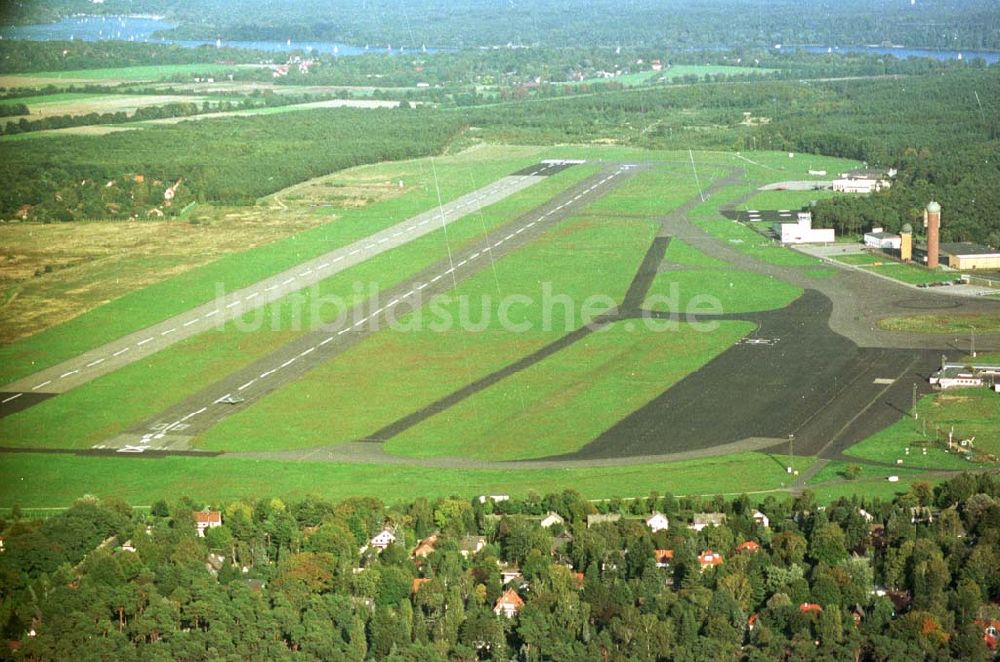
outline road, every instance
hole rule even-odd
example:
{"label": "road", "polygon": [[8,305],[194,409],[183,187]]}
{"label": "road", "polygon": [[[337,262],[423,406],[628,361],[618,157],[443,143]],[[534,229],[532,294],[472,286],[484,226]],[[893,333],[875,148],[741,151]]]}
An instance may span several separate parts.
{"label": "road", "polygon": [[152,355],[181,341],[207,331],[333,276],[367,260],[433,232],[514,194],[563,169],[564,165],[552,163],[538,165],[502,179],[441,206],[396,224],[372,235],[326,253],[275,275],[234,291],[152,326],[130,334],[61,363],[0,387],[0,417],[14,413],[54,395],[62,393]]}

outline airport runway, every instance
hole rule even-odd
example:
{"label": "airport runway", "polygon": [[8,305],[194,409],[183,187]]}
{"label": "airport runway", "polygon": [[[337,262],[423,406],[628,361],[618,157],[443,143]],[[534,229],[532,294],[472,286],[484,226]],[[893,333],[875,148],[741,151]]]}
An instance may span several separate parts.
{"label": "airport runway", "polygon": [[566,168],[569,164],[553,162],[532,166],[457,199],[253,284],[237,290],[152,326],[96,348],[79,356],[0,387],[0,417],[14,413],[54,395],[62,393],[156,353],[178,342],[222,325],[247,313],[281,299],[291,293],[304,289],[380,254],[424,236],[508,197]]}
{"label": "airport runway", "polygon": [[141,453],[150,450],[187,450],[192,438],[224,418],[242,410],[269,393],[298,378],[315,366],[346,350],[378,330],[425,304],[434,296],[449,291],[458,283],[490,267],[493,260],[499,259],[538,237],[551,227],[603,196],[626,180],[638,168],[615,165],[607,168],[527,214],[490,232],[484,239],[425,270],[411,279],[379,295],[377,304],[367,300],[327,327],[308,332],[266,357],[222,379],[168,410],[124,433],[95,446],[97,450],[115,449],[125,453]]}

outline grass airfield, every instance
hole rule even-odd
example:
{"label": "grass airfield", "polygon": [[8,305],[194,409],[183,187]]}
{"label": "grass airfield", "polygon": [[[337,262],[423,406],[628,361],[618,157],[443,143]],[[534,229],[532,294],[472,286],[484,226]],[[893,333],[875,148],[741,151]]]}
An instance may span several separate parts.
{"label": "grass airfield", "polygon": [[[722,321],[713,332],[698,332],[686,325],[667,333],[651,333],[632,321],[619,320],[385,439],[376,439],[388,460],[320,461],[323,449],[362,442],[392,423],[489,374],[500,371],[583,326],[578,316],[540,330],[541,307],[525,305],[520,319],[534,323],[533,331],[515,334],[490,324],[479,330],[401,333],[385,329],[222,421],[194,440],[193,449],[223,452],[215,457],[114,457],[23,452],[40,449],[84,450],[291,340],[289,302],[278,302],[267,309],[268,324],[249,333],[231,325],[179,344],[149,359],[0,420],[0,446],[5,446],[0,506],[50,507],[64,505],[85,491],[145,505],[164,495],[189,492],[220,501],[259,492],[340,497],[356,494],[417,495],[548,492],[572,487],[594,498],[668,491],[677,494],[780,491],[796,487],[784,468],[790,463],[803,472],[815,463],[812,457],[789,458],[774,449],[683,459],[672,462],[628,460],[563,467],[484,468],[476,463],[544,458],[576,451],[753,332],[749,321]],[[806,177],[807,167],[847,170],[857,164],[834,159],[789,160],[785,154],[665,153],[591,146],[547,148],[484,146],[454,155],[352,169],[263,198],[254,209],[198,209],[190,233],[235,232],[262,210],[277,219],[245,250],[230,242],[221,258],[197,263],[178,254],[150,279],[138,279],[105,300],[112,269],[95,266],[87,274],[93,285],[72,310],[38,324],[47,328],[0,348],[5,382],[210,299],[216,281],[239,286],[365,235],[524,167],[547,158],[583,158],[596,162],[570,168],[438,233],[389,252],[321,284],[320,292],[352,296],[354,281],[372,281],[388,287],[592,175],[601,161],[650,163],[649,169],[455,288],[481,312],[507,294],[539,299],[543,282],[575,301],[596,294],[606,295],[605,313],[626,298],[657,230],[657,222],[719,181],[720,188],[686,212],[690,222],[739,251],[767,264],[818,271],[819,261],[766,242],[759,234],[719,216],[720,205],[745,197],[767,182]],[[726,261],[673,237],[646,295],[669,293],[676,284],[686,305],[693,292],[717,298],[726,314],[782,309],[800,296],[802,290],[780,280],[733,272]],[[833,494],[844,480],[828,466],[808,484]],[[882,490],[886,470],[875,466],[851,488]],[[895,489],[955,464],[916,466]],[[861,459],[882,463],[886,454],[861,448]],[[740,183],[720,185],[735,167],[741,169]],[[139,274],[141,261],[120,258]],[[60,296],[57,284],[39,298]],[[172,241],[154,234],[143,241]]]}

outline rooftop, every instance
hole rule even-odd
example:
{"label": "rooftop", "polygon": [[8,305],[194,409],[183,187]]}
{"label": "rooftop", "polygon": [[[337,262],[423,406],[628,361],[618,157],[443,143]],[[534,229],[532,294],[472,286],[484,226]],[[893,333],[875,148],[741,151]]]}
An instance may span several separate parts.
{"label": "rooftop", "polygon": [[1000,256],[1000,250],[977,244],[970,242],[953,242],[949,243],[941,243],[939,246],[941,252],[950,255],[962,256],[985,255],[993,255]]}

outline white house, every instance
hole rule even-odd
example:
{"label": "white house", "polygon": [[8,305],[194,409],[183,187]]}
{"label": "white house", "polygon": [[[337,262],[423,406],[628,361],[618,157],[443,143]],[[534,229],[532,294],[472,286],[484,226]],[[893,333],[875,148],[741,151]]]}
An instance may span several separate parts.
{"label": "white house", "polygon": [[752,517],[753,521],[764,528],[769,528],[769,517],[757,509],[752,513]]}
{"label": "white house", "polygon": [[874,227],[871,231],[864,234],[864,243],[866,247],[882,250],[890,249],[897,250],[901,249],[901,236],[897,234],[885,232],[882,227]]}
{"label": "white house", "polygon": [[650,517],[645,520],[645,524],[651,531],[653,533],[666,530],[669,528],[669,521],[667,517],[660,513],[654,512]]}
{"label": "white house", "polygon": [[380,551],[385,549],[396,540],[396,536],[392,530],[388,528],[384,528],[370,540],[370,546],[379,549]]}
{"label": "white house", "polygon": [[486,545],[486,538],[483,536],[466,536],[460,541],[459,550],[463,557],[474,555],[483,549]]}
{"label": "white house", "polygon": [[478,497],[480,503],[484,504],[488,501],[492,501],[493,503],[497,503],[509,500],[511,496],[507,495],[482,495]]}
{"label": "white house", "polygon": [[210,528],[214,528],[222,525],[221,512],[215,511],[202,511],[194,513],[197,530],[197,534],[200,538],[205,536],[205,531]]}
{"label": "white house", "polygon": [[551,511],[541,520],[540,524],[542,528],[548,528],[556,524],[564,524],[564,519],[557,513]]}
{"label": "white house", "polygon": [[775,233],[783,244],[826,243],[833,243],[835,239],[835,233],[833,229],[812,229],[812,218],[810,212],[798,212],[796,221],[782,221],[775,223],[774,228]]}
{"label": "white house", "polygon": [[699,532],[708,526],[718,527],[726,522],[726,515],[723,513],[699,513],[694,515],[693,522],[688,528]]}

